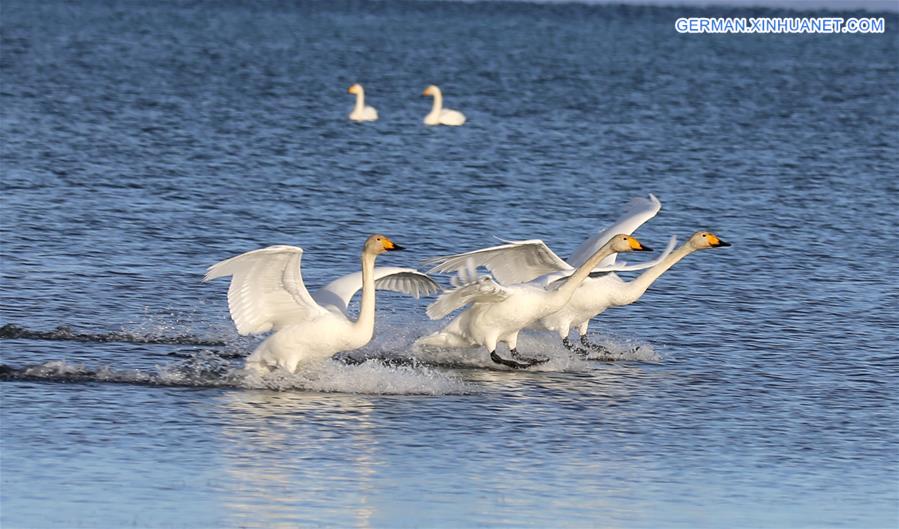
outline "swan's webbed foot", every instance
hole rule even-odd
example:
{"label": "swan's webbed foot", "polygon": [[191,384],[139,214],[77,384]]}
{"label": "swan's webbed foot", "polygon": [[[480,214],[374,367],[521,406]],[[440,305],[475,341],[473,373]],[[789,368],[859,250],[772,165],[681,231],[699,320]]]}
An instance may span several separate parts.
{"label": "swan's webbed foot", "polygon": [[588,349],[598,353],[603,356],[611,356],[612,354],[610,350],[604,346],[598,344],[592,343],[588,340],[587,335],[580,335],[580,342],[585,349]]}
{"label": "swan's webbed foot", "polygon": [[564,337],[562,341],[563,345],[570,351],[574,352],[579,356],[585,359],[589,356],[589,351],[586,349],[574,346],[570,341],[568,337]]}
{"label": "swan's webbed foot", "polygon": [[[609,349],[602,345],[589,342],[586,335],[582,335],[579,340],[583,346],[599,354],[599,357],[587,358],[591,360],[604,361],[612,361],[621,360],[626,352],[622,351],[616,355]],[[631,353],[636,353],[641,347],[637,346],[629,351]],[[589,354],[584,349],[585,355]]]}
{"label": "swan's webbed foot", "polygon": [[511,355],[514,359],[525,362],[531,362],[531,365],[536,365],[545,363],[549,361],[548,357],[537,358],[531,357],[526,357],[518,353],[517,348],[513,348],[509,350]]}
{"label": "swan's webbed foot", "polygon": [[[499,356],[495,350],[490,352],[490,357],[492,361],[498,364],[504,365],[513,369],[524,369],[547,362],[549,359],[521,359],[525,362],[519,362],[515,360],[505,359]],[[512,350],[515,357],[520,358],[515,350]]]}

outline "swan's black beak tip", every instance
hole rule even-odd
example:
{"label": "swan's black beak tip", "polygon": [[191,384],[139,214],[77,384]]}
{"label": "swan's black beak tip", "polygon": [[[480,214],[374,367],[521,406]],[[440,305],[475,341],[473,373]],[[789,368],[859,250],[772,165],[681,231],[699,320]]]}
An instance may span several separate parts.
{"label": "swan's black beak tip", "polygon": [[398,251],[405,250],[406,248],[395,243],[394,243],[392,247],[388,249],[390,250],[388,251]]}
{"label": "swan's black beak tip", "polygon": [[723,240],[719,239],[718,242],[719,243],[714,246],[716,247],[728,247],[732,246],[732,244]]}
{"label": "swan's black beak tip", "polygon": [[643,245],[638,249],[635,251],[641,251],[650,252],[654,250],[650,247]]}

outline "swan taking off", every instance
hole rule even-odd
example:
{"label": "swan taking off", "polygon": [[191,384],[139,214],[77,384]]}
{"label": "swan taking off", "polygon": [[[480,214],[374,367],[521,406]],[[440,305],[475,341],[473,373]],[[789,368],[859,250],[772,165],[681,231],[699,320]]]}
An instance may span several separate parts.
{"label": "swan taking off", "polygon": [[[417,343],[427,346],[469,347],[476,345],[484,346],[493,362],[517,369],[526,368],[548,360],[525,359],[518,355],[516,346],[519,331],[540,319],[559,310],[565,305],[598,263],[615,252],[651,251],[636,239],[626,234],[620,234],[613,237],[598,249],[583,263],[569,275],[551,288],[545,288],[540,284],[530,283],[504,286],[487,277],[478,278],[460,273],[460,281],[456,288],[444,293],[428,307],[427,314],[432,319],[438,319],[463,306],[471,305],[449,323],[446,327],[434,334],[420,339]],[[496,344],[501,341],[506,343],[514,360],[501,358],[496,352]]]}
{"label": "swan taking off", "polygon": [[466,120],[465,116],[460,112],[455,110],[443,108],[443,97],[440,88],[435,85],[429,85],[423,92],[422,96],[432,96],[434,99],[432,109],[430,113],[426,115],[423,121],[425,125],[437,125],[460,126],[464,124]]}
{"label": "swan taking off", "polygon": [[[426,275],[411,269],[399,268],[375,268],[374,264],[378,254],[403,249],[384,235],[376,234],[366,239],[361,256],[362,273],[350,274],[334,281],[311,295],[305,286],[301,274],[302,248],[280,245],[248,252],[212,265],[204,276],[204,282],[220,277],[233,276],[228,293],[229,311],[240,335],[251,335],[275,331],[247,358],[246,367],[265,372],[276,367],[295,372],[299,362],[325,359],[338,352],[354,350],[367,344],[373,336],[376,288],[401,292],[417,297],[441,290],[439,286]],[[351,298],[361,287],[362,291],[359,315],[355,321],[350,320],[346,311]]]}
{"label": "swan taking off", "polygon": [[[432,267],[429,273],[461,271],[470,266],[487,268],[501,284],[532,283],[545,287],[569,276],[593,254],[616,234],[630,234],[656,215],[661,210],[661,202],[651,193],[648,198],[636,197],[630,200],[624,211],[612,225],[596,233],[581,244],[567,261],[563,260],[541,240],[511,241],[505,244],[455,255],[432,258],[424,261]],[[615,281],[623,283],[613,272],[641,270],[658,265],[672,252],[674,239],[659,259],[644,263],[632,265],[616,261],[617,254],[613,253],[600,261],[562,309],[533,322],[529,327],[554,331],[558,333],[566,347],[571,348],[568,336],[572,326],[578,326],[583,346],[599,350],[601,346],[589,343],[587,336],[589,321],[609,306],[610,300],[616,293]]]}
{"label": "swan taking off", "polygon": [[361,84],[355,83],[347,89],[348,93],[356,95],[356,102],[353,110],[349,115],[349,119],[355,121],[374,121],[378,119],[378,115],[377,111],[374,107],[365,105],[365,97],[364,90]]}

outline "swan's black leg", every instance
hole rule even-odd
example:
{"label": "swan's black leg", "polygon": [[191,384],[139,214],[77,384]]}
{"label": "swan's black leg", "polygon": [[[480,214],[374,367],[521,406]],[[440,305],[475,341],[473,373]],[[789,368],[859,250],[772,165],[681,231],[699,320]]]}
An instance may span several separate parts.
{"label": "swan's black leg", "polygon": [[532,361],[525,363],[503,358],[498,355],[495,350],[490,353],[491,360],[499,364],[515,369],[525,369],[538,364],[541,364],[549,360],[548,359]]}
{"label": "swan's black leg", "polygon": [[589,355],[589,351],[585,349],[578,347],[574,346],[570,341],[568,337],[564,337],[562,341],[563,345],[569,350],[584,358],[585,358]]}
{"label": "swan's black leg", "polygon": [[510,349],[511,356],[517,360],[527,362],[531,362],[531,365],[535,365],[545,363],[549,361],[549,357],[541,358],[535,358],[525,357],[519,354],[516,348]]}
{"label": "swan's black leg", "polygon": [[580,335],[580,342],[585,348],[593,351],[599,353],[604,356],[611,356],[611,351],[607,348],[601,345],[592,343],[588,341],[587,335]]}
{"label": "swan's black leg", "polygon": [[[607,348],[601,345],[589,342],[586,335],[582,335],[580,338],[581,343],[584,347],[600,354],[600,357],[595,359],[606,361],[619,360],[624,356],[625,352],[623,351],[615,355]],[[629,351],[633,353],[638,351],[640,347],[638,346]]]}

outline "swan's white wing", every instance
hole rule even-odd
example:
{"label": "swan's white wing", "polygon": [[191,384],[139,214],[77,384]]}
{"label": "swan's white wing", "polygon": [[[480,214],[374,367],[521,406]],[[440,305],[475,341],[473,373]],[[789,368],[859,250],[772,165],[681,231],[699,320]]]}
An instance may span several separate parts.
{"label": "swan's white wing", "polygon": [[[590,272],[590,277],[596,276],[612,272],[621,272],[636,271],[650,268],[658,264],[667,257],[675,248],[677,241],[677,237],[672,235],[664,251],[656,258],[652,260],[636,264],[629,264],[623,261],[606,265],[597,266]],[[567,270],[545,275],[535,280],[534,282],[544,287],[553,286],[554,288],[558,287],[561,283],[556,284],[558,281],[567,279],[574,273],[574,269]]]}
{"label": "swan's white wing", "polygon": [[[417,298],[431,294],[440,290],[440,286],[427,275],[411,268],[389,267],[378,267],[373,270],[376,289],[398,292],[410,295]],[[337,308],[345,314],[352,297],[362,288],[362,272],[356,272],[341,277],[331,282],[314,293],[313,297],[316,302],[323,306],[332,306]]]}
{"label": "swan's white wing", "polygon": [[324,311],[312,298],[303,283],[300,267],[303,250],[298,247],[279,245],[248,252],[212,265],[208,269],[203,281],[232,275],[228,296],[230,313],[239,333],[243,335],[256,334],[278,329],[282,326],[312,317]]}
{"label": "swan's white wing", "polygon": [[498,302],[507,298],[510,294],[506,288],[494,281],[491,276],[478,276],[474,261],[469,259],[458,272],[458,276],[454,278],[452,282],[455,288],[444,292],[432,303],[428,307],[426,313],[432,319],[439,319],[470,303],[487,302]]}
{"label": "swan's white wing", "polygon": [[467,284],[445,292],[429,305],[426,312],[430,319],[434,320],[443,318],[457,309],[471,303],[498,302],[508,298],[509,292],[501,285],[488,276],[484,276],[475,282]]}
{"label": "swan's white wing", "polygon": [[[661,202],[651,193],[648,197],[635,197],[630,200],[621,216],[611,225],[588,239],[577,248],[568,260],[569,264],[574,267],[578,267],[586,261],[613,236],[620,233],[631,234],[644,223],[654,217],[661,208]],[[597,268],[615,263],[617,254],[613,254],[598,263]]]}
{"label": "swan's white wing", "polygon": [[508,284],[527,282],[546,274],[572,269],[572,268],[546,246],[542,240],[527,240],[525,241],[509,241],[505,244],[456,255],[434,257],[426,260],[425,263],[432,266],[428,273],[460,271],[467,267],[469,262],[476,267],[482,266],[488,269],[500,283]]}

